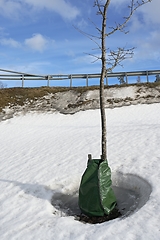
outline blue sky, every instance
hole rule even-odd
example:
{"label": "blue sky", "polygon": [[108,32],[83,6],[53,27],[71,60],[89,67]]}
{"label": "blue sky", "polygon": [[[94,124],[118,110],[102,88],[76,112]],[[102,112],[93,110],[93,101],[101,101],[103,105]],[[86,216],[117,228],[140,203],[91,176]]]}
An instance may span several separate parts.
{"label": "blue sky", "polygon": [[[59,74],[82,73],[96,73],[100,72],[101,68],[100,62],[92,63],[94,59],[85,53],[96,54],[100,53],[96,50],[91,50],[97,47],[93,42],[77,31],[73,26],[74,25],[85,32],[93,34],[97,34],[95,28],[89,19],[90,19],[99,27],[101,23],[100,17],[96,15],[96,10],[93,6],[94,0],[4,0],[0,0],[0,68],[30,73],[41,74]],[[139,9],[132,18],[127,27],[129,34],[117,33],[111,36],[107,41],[107,47],[114,49],[117,47],[136,47],[133,59],[127,60],[123,62],[123,67],[116,67],[114,71],[124,71],[145,70],[160,69],[160,19],[159,14],[160,4],[160,0],[152,0],[152,2],[147,4]],[[115,22],[121,22],[123,17],[127,12],[127,6],[130,0],[111,0],[108,16],[108,26],[114,26]]]}

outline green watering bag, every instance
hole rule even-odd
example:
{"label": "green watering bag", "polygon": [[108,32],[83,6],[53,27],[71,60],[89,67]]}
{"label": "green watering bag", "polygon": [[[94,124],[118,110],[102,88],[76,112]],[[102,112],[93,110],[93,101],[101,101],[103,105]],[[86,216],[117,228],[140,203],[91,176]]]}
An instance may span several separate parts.
{"label": "green watering bag", "polygon": [[113,191],[111,187],[112,182],[111,179],[111,171],[108,165],[108,164],[107,160],[103,161],[100,159],[93,159],[88,161],[87,169],[85,171],[82,177],[79,190],[79,206],[82,212],[88,216],[104,216],[106,213],[107,215],[115,208],[116,202],[116,198]]}

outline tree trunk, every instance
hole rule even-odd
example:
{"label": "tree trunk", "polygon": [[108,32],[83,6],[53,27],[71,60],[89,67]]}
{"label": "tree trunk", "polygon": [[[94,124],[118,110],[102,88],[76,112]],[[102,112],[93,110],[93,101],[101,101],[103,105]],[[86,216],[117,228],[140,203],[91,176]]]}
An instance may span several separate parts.
{"label": "tree trunk", "polygon": [[101,155],[102,160],[108,159],[107,158],[107,145],[106,147],[107,142],[106,135],[107,135],[106,130],[106,118],[105,109],[104,92],[104,82],[105,74],[104,76],[104,71],[102,68],[100,83],[100,102],[101,118],[101,125],[102,137],[101,141],[102,147],[102,157]]}
{"label": "tree trunk", "polygon": [[100,101],[101,119],[101,123],[102,137],[101,142],[102,146],[102,150],[101,159],[103,160],[107,159],[107,137],[106,122],[105,105],[104,88],[104,80],[106,76],[107,72],[106,71],[106,34],[106,28],[107,10],[110,3],[110,0],[108,0],[104,6],[103,17],[102,25],[101,38],[101,47],[102,45],[101,52],[101,57],[102,65],[100,81]]}

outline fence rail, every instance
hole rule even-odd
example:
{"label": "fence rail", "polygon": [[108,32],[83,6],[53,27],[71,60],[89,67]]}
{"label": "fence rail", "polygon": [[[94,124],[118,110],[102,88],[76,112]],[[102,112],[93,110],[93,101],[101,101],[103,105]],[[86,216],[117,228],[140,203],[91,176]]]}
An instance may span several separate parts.
{"label": "fence rail", "polygon": [[[30,80],[30,81],[33,80],[39,81],[44,80],[48,81],[46,83],[47,86],[50,86],[50,82],[53,81],[69,80],[71,88],[73,85],[73,80],[76,79],[85,79],[86,81],[86,86],[90,85],[89,84],[89,79],[93,79],[100,78],[100,73],[90,74],[64,74],[66,75],[61,74],[55,75],[57,74],[51,75],[39,75],[27,73],[12,71],[10,70],[0,69],[0,81],[7,81],[18,80],[22,82],[22,85],[20,86],[24,87],[24,82]],[[122,72],[117,72],[107,73],[106,76],[106,83],[104,84],[108,85],[108,79],[111,78],[118,78],[122,80],[127,84],[129,84],[128,79],[128,77],[133,77],[133,76],[137,77],[146,76],[146,82],[149,82],[149,76],[153,75],[158,76],[158,78],[159,80],[160,70],[150,70],[148,71],[142,71]],[[1,72],[5,72],[7,74],[1,74]]]}

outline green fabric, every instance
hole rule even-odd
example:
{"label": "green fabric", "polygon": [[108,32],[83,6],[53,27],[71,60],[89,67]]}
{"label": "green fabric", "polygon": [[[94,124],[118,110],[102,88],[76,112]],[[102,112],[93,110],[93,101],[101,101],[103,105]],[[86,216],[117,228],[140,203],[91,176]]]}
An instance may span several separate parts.
{"label": "green fabric", "polygon": [[109,214],[114,208],[116,204],[116,199],[113,191],[111,187],[112,182],[111,181],[111,171],[108,165],[107,161],[102,161],[99,159],[93,159],[88,162],[88,165],[82,177],[79,190],[79,206],[82,212],[83,213],[89,216],[104,216],[104,214]]}
{"label": "green fabric", "polygon": [[108,214],[115,208],[116,202],[116,198],[113,191],[111,187],[112,183],[111,178],[111,171],[108,165],[107,161],[104,161],[100,163],[99,168],[99,186],[101,202],[103,207],[106,214]]}

